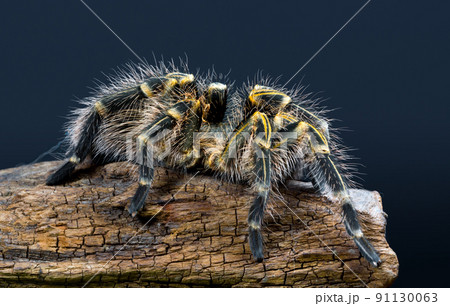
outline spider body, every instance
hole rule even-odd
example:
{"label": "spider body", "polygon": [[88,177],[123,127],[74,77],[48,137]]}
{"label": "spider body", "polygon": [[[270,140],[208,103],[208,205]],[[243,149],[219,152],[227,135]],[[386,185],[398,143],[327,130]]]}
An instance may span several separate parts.
{"label": "spider body", "polygon": [[215,172],[220,178],[240,182],[247,182],[255,191],[255,199],[251,205],[248,216],[250,248],[256,261],[263,261],[263,239],[261,231],[264,214],[270,195],[274,188],[292,175],[296,169],[306,169],[308,176],[319,191],[342,204],[346,229],[359,248],[363,256],[374,266],[379,265],[380,259],[376,251],[362,233],[353,204],[347,191],[348,181],[339,171],[346,168],[339,164],[339,150],[332,133],[328,131],[328,121],[317,112],[307,107],[308,98],[297,90],[286,90],[264,81],[259,84],[251,84],[230,95],[228,85],[212,81],[212,77],[195,77],[191,74],[179,72],[173,68],[140,66],[113,80],[110,85],[101,85],[97,93],[83,102],[86,106],[75,111],[74,118],[68,126],[70,148],[68,160],[47,179],[47,185],[57,185],[67,181],[80,164],[90,157],[95,164],[126,160],[139,165],[139,185],[129,207],[129,213],[133,216],[143,207],[152,184],[154,171],[154,160],[159,160],[169,168],[197,168]]}

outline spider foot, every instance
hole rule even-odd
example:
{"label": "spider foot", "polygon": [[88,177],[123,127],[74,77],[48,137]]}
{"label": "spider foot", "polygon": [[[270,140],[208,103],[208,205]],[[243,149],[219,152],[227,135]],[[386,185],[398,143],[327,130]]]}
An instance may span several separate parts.
{"label": "spider foot", "polygon": [[134,217],[137,215],[137,211],[143,207],[145,203],[146,198],[150,190],[150,186],[146,185],[139,185],[139,186],[132,200],[128,210],[132,217]]}
{"label": "spider foot", "polygon": [[262,262],[264,258],[263,253],[263,240],[261,232],[260,225],[259,225],[254,222],[249,222],[249,243],[251,251],[256,262]]}
{"label": "spider foot", "polygon": [[48,177],[46,181],[46,185],[51,186],[58,185],[63,183],[68,180],[75,169],[76,165],[78,164],[71,159],[64,164],[55,172]]}
{"label": "spider foot", "polygon": [[344,223],[348,234],[353,237],[354,240],[362,255],[372,266],[377,267],[382,263],[378,254],[370,242],[365,238],[358,221],[356,211],[353,206],[350,202],[343,203],[343,208],[345,219]]}
{"label": "spider foot", "polygon": [[354,236],[353,238],[360,251],[362,255],[372,266],[377,267],[381,264],[381,260],[378,254],[375,250],[371,243],[364,237],[358,237]]}

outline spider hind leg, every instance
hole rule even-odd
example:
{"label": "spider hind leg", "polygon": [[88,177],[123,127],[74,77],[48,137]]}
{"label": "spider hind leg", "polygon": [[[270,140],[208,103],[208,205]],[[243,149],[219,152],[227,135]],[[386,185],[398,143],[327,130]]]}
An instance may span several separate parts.
{"label": "spider hind leg", "polygon": [[347,232],[353,239],[360,251],[362,255],[372,266],[377,267],[381,263],[381,259],[372,244],[365,238],[358,220],[358,216],[342,178],[329,155],[325,154],[324,155],[317,157],[315,162],[317,165],[313,167],[312,173],[317,183],[320,190],[329,190],[340,202],[342,206],[344,219],[344,224]]}
{"label": "spider hind leg", "polygon": [[332,198],[337,199],[342,206],[344,219],[344,224],[349,235],[353,238],[363,257],[372,265],[376,267],[381,263],[380,257],[372,245],[364,236],[355,210],[345,183],[331,157],[327,138],[321,131],[312,124],[303,121],[299,121],[290,124],[282,130],[286,132],[297,132],[298,140],[306,140],[308,144],[309,152],[306,153],[305,160],[308,164],[309,174],[314,184],[321,193],[327,195],[332,195]]}
{"label": "spider hind leg", "polygon": [[350,201],[346,201],[343,205],[343,209],[345,221],[344,222],[346,229],[347,233],[352,237],[359,249],[364,258],[372,265],[376,267],[380,265],[381,260],[378,254],[372,245],[364,236],[362,232],[357,218],[357,214],[355,209]]}

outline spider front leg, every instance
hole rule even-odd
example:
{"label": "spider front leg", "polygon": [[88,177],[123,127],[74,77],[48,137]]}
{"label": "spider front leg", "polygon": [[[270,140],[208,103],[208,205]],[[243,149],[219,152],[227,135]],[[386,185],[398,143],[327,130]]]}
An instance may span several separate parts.
{"label": "spider front leg", "polygon": [[[76,125],[78,125],[77,140],[72,143],[71,157],[59,168],[47,178],[46,185],[55,185],[63,183],[68,180],[78,165],[84,161],[88,155],[92,153],[94,141],[97,136],[99,128],[105,118],[116,113],[120,110],[134,108],[142,108],[144,101],[163,91],[167,93],[176,85],[177,79],[165,77],[152,77],[143,82],[141,85],[129,88],[119,92],[104,96],[83,110],[83,114],[78,119]],[[190,79],[192,75],[186,75],[186,78]]]}
{"label": "spider front leg", "polygon": [[322,193],[328,194],[330,193],[341,203],[343,210],[345,228],[348,233],[354,240],[364,258],[372,265],[376,267],[381,263],[380,257],[370,242],[365,238],[357,217],[357,213],[351,200],[345,183],[337,168],[331,158],[327,139],[319,130],[309,123],[303,122],[295,122],[288,125],[283,131],[288,132],[296,132],[298,136],[298,140],[307,142],[309,150],[305,159],[309,164],[311,175]]}
{"label": "spider front leg", "polygon": [[[201,110],[199,100],[195,99],[180,101],[176,103],[162,115],[144,129],[137,138],[137,161],[140,166],[139,175],[139,186],[132,200],[129,208],[129,212],[132,216],[136,215],[138,210],[142,208],[149,193],[154,176],[153,155],[154,144],[160,136],[164,137],[163,133],[166,131],[171,132],[177,126],[178,122],[183,121],[181,133],[193,133],[198,130],[200,126]],[[190,152],[186,145],[182,145],[181,153],[186,155]],[[188,146],[192,146],[192,142],[188,142]]]}
{"label": "spider front leg", "polygon": [[271,187],[271,154],[270,150],[271,144],[271,125],[267,116],[262,113],[258,113],[258,119],[256,125],[256,138],[253,140],[256,145],[254,156],[254,168],[255,180],[254,187],[257,191],[257,196],[251,206],[249,212],[248,220],[249,228],[249,241],[251,250],[254,257],[257,262],[261,262],[264,258],[263,253],[263,241],[261,233],[261,229],[265,208],[268,200]]}
{"label": "spider front leg", "polygon": [[253,148],[251,148],[253,155],[253,168],[244,170],[251,173],[254,178],[254,182],[253,186],[257,193],[257,195],[250,208],[248,217],[249,233],[249,243],[251,251],[256,261],[260,262],[264,259],[263,252],[263,240],[261,230],[265,208],[268,200],[271,187],[271,137],[272,129],[270,121],[266,114],[257,111],[248,119],[239,125],[236,131],[229,140],[219,160],[225,164],[236,154],[235,150],[240,150],[245,143],[245,134],[251,133],[250,137],[253,137]]}

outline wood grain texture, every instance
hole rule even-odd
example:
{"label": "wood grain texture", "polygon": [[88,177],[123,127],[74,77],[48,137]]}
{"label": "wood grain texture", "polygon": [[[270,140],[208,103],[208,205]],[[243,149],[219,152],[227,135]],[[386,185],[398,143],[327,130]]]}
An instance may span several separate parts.
{"label": "wood grain texture", "polygon": [[221,182],[209,176],[199,174],[189,181],[193,174],[184,174],[157,167],[154,185],[144,210],[135,218],[131,218],[126,209],[136,187],[136,178],[126,163],[115,163],[79,173],[77,179],[63,186],[50,187],[44,185],[46,177],[60,162],[45,162],[32,165],[0,171],[0,287],[75,287],[82,286],[95,275],[88,287],[196,287],[207,286],[266,287],[270,286],[301,287],[364,287],[388,287],[397,277],[399,264],[396,255],[385,239],[386,220],[381,205],[381,198],[378,193],[361,190],[351,190],[351,194],[356,202],[364,232],[380,253],[383,262],[380,268],[372,268],[362,257],[343,226],[340,206],[312,192],[306,183],[291,180],[280,191],[281,198],[272,197],[264,226],[265,261],[259,264],[252,261],[247,239],[247,212],[254,195],[246,186]]}

